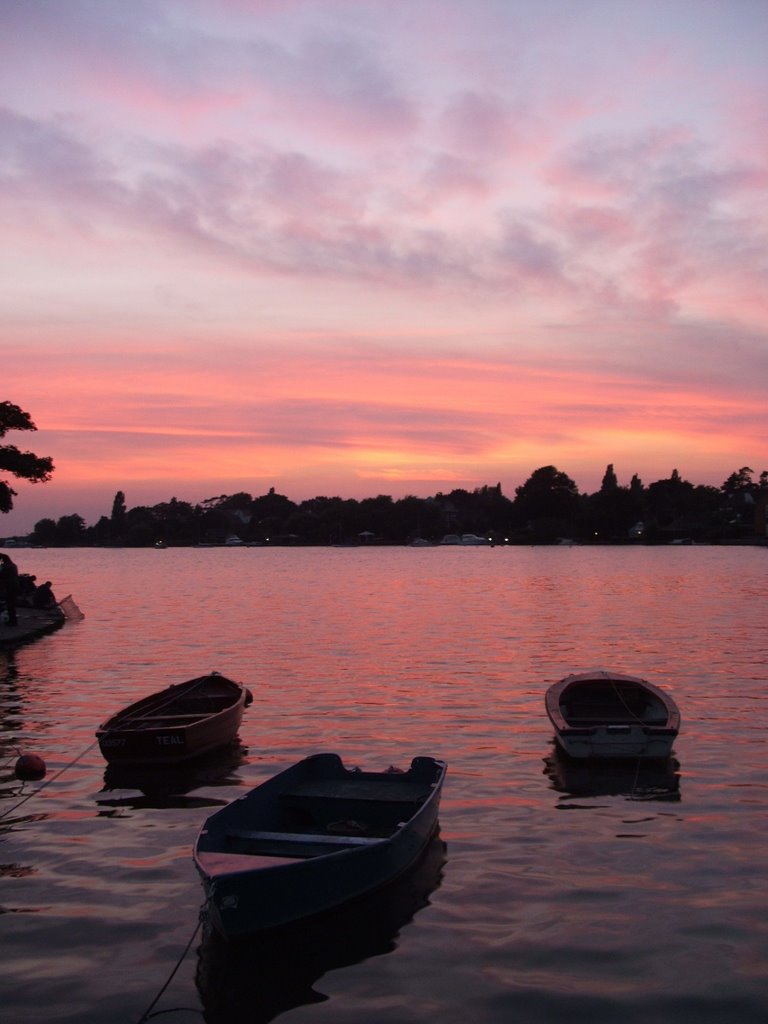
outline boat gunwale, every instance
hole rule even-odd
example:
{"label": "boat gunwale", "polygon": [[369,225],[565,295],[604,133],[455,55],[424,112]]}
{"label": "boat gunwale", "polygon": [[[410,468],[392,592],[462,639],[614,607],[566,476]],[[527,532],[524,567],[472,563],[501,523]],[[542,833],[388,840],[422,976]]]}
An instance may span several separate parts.
{"label": "boat gunwale", "polygon": [[[210,722],[221,715],[230,713],[240,705],[244,708],[247,697],[247,689],[243,684],[236,682],[214,672],[180,683],[171,685],[137,700],[114,713],[101,724],[96,731],[96,737],[101,738],[107,735],[133,734],[139,730],[131,728],[132,723],[141,719],[148,720],[156,716],[158,720],[174,717],[172,713],[142,716],[138,715],[142,708],[149,710],[166,698],[169,707],[177,700],[182,698],[196,687],[213,679],[222,684],[224,689],[232,689],[232,702],[215,711],[194,713],[187,726],[179,725],[172,728],[187,728],[201,721]],[[143,733],[152,733],[153,727],[140,730]],[[170,728],[157,725],[158,730]]]}
{"label": "boat gunwale", "polygon": [[628,683],[648,692],[659,700],[666,713],[666,718],[662,723],[646,722],[639,718],[631,723],[614,723],[618,725],[633,725],[642,729],[645,734],[651,736],[676,735],[679,731],[681,718],[678,706],[671,694],[643,677],[601,669],[578,673],[572,673],[550,686],[545,693],[545,707],[550,720],[558,733],[566,735],[590,735],[601,729],[605,729],[612,723],[602,722],[574,724],[566,719],[561,708],[561,703],[569,688],[592,682]]}
{"label": "boat gunwale", "polygon": [[[350,854],[358,857],[364,852],[373,850],[380,851],[392,846],[439,802],[447,770],[447,764],[439,758],[427,757],[436,767],[435,779],[422,781],[428,789],[411,815],[387,836],[367,837],[374,841],[359,844],[352,841],[345,846],[345,839],[355,840],[357,836],[333,835],[339,848],[335,849],[328,843],[329,835],[320,833],[316,836],[306,833],[307,847],[315,840],[318,846],[331,846],[314,855],[265,854],[279,859],[280,863],[256,865],[257,860],[265,855],[258,852],[241,854],[255,858],[253,867],[236,867],[211,872],[203,866],[207,854],[213,857],[228,852],[217,848],[200,850],[201,839],[209,834],[208,825],[212,818],[219,818],[214,827],[218,826],[212,839],[219,840],[233,833],[227,829],[226,818],[231,815],[237,820],[236,808],[255,797],[263,788],[317,757],[328,756],[321,754],[305,758],[266,780],[210,816],[201,827],[194,842],[193,858],[202,877],[212,884],[218,879],[250,874],[254,872],[278,870],[304,863],[328,862],[328,859]],[[369,772],[355,772],[344,768],[345,776],[329,781],[378,781],[384,778],[391,778],[393,787],[400,781],[414,782],[414,779],[405,779],[419,758],[414,758],[410,769],[403,773]],[[291,849],[290,833],[286,832],[285,849]],[[278,789],[279,796],[290,796],[290,787],[281,793]],[[371,803],[385,803],[374,798]],[[311,799],[325,799],[316,796]]]}

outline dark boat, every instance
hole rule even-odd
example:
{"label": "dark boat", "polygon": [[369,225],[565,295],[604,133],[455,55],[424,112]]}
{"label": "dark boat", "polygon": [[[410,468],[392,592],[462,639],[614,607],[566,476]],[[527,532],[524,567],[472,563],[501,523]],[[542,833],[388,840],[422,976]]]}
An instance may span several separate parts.
{"label": "dark boat", "polygon": [[546,711],[554,727],[556,742],[572,758],[636,758],[659,759],[669,755],[680,727],[680,713],[673,698],[662,689],[639,677],[601,670],[594,670],[586,673],[570,675],[548,689],[545,696]]}
{"label": "dark boat", "polygon": [[350,968],[368,959],[393,953],[402,942],[407,949],[407,935],[401,935],[415,916],[426,908],[441,882],[447,847],[437,831],[416,863],[391,883],[340,908],[309,920],[261,933],[234,943],[223,938],[208,924],[204,927],[198,953],[196,980],[207,1024],[264,1024],[297,1007],[320,1003],[330,998],[317,985],[328,972]]}
{"label": "dark boat", "polygon": [[210,816],[197,837],[193,855],[206,892],[208,920],[227,939],[251,935],[321,914],[378,889],[397,878],[420,857],[437,828],[439,800],[447,766],[431,757],[415,757],[408,771],[369,772],[345,768],[338,754],[324,753],[305,758]]}
{"label": "dark boat", "polygon": [[244,708],[252,702],[252,695],[245,687],[214,672],[180,684],[176,684],[134,703],[112,716],[98,728],[96,734],[102,754],[111,765],[173,765],[191,760],[233,741],[241,724]]}

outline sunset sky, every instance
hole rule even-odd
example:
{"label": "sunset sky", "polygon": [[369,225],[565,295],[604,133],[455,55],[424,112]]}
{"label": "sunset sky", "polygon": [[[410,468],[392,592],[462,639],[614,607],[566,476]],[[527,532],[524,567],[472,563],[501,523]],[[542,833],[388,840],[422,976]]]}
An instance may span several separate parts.
{"label": "sunset sky", "polygon": [[768,3],[755,0],[53,0],[4,0],[0,6],[0,300],[3,394],[31,414],[39,432],[7,435],[6,441],[55,458],[55,477],[46,485],[17,484],[16,510],[0,519],[0,536],[27,531],[42,517],[80,513],[89,524],[108,513],[118,488],[131,506],[274,488],[296,502],[320,494],[348,497],[421,495],[500,482],[509,496],[541,465],[554,464],[587,492],[596,490],[609,461],[624,485],[636,472],[647,485],[677,469],[686,480],[719,486],[739,466],[767,469],[768,296]]}

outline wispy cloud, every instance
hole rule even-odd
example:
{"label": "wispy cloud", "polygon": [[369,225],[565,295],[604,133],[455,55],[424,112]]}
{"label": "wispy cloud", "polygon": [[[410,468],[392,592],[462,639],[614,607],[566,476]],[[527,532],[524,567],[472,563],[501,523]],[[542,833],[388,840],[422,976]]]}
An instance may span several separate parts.
{"label": "wispy cloud", "polygon": [[111,4],[74,0],[67,4],[7,4],[0,13],[0,211],[7,239],[1,259],[6,376],[57,452],[58,480],[102,475],[107,489],[121,472],[154,479],[162,462],[197,479],[206,460],[240,479],[252,470],[291,480],[372,480],[504,480],[510,489],[540,463],[575,463],[598,484],[604,461],[641,460],[645,444],[660,476],[684,457],[711,477],[758,457],[756,430],[768,368],[768,234],[765,108],[768,74],[760,45],[768,17],[759,5],[644,4],[476,3],[277,3],[246,0]]}

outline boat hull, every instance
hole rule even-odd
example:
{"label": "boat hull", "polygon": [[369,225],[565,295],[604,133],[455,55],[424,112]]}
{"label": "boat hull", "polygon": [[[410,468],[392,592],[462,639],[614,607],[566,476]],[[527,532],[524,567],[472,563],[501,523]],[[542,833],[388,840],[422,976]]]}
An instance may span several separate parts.
{"label": "boat hull", "polygon": [[592,672],[569,676],[549,688],[545,698],[546,710],[555,730],[555,741],[569,757],[577,759],[638,759],[657,760],[669,757],[680,726],[680,713],[670,694],[639,677],[597,670]]}
{"label": "boat hull", "polygon": [[[438,828],[438,810],[445,765],[430,758],[415,758],[411,771],[382,782],[393,791],[397,818],[408,801],[397,804],[396,787],[409,784],[411,773],[425,775],[431,766],[434,781],[427,780],[428,794],[412,815],[387,836],[295,834],[237,828],[238,823],[260,824],[260,790],[267,789],[267,802],[276,782],[287,783],[287,790],[301,780],[301,768],[326,767],[332,762],[342,765],[336,755],[325,754],[308,758],[251,792],[253,807],[246,796],[208,818],[195,844],[194,858],[206,892],[208,920],[227,939],[236,939],[311,918],[341,907],[394,881],[418,860]],[[338,814],[345,818],[351,810],[361,816],[364,802],[341,797],[336,808],[329,809],[334,800],[326,800],[323,812],[326,817]],[[348,772],[341,768],[352,786],[382,779],[381,774]],[[238,853],[250,836],[255,838],[248,853]],[[379,800],[371,799],[367,811],[380,812]],[[310,801],[305,806],[318,807]]]}
{"label": "boat hull", "polygon": [[96,734],[102,754],[109,764],[143,766],[184,763],[233,742],[241,724],[245,707],[250,701],[250,694],[243,686],[215,673],[169,687],[132,704],[116,714],[99,727]]}
{"label": "boat hull", "polygon": [[288,927],[269,931],[237,943],[228,942],[211,926],[203,928],[196,979],[204,1007],[211,1021],[249,1021],[272,1019],[299,1006],[317,1003],[316,983],[327,972],[344,968],[371,958],[392,953],[398,944],[398,935],[429,902],[432,894],[440,884],[447,848],[437,832],[417,862],[394,882],[330,912]]}
{"label": "boat hull", "polygon": [[615,759],[628,758],[661,759],[667,757],[671,754],[676,733],[661,735],[658,731],[651,735],[642,727],[616,726],[596,726],[588,730],[566,729],[556,733],[556,740],[564,751],[571,757],[577,759]]}

